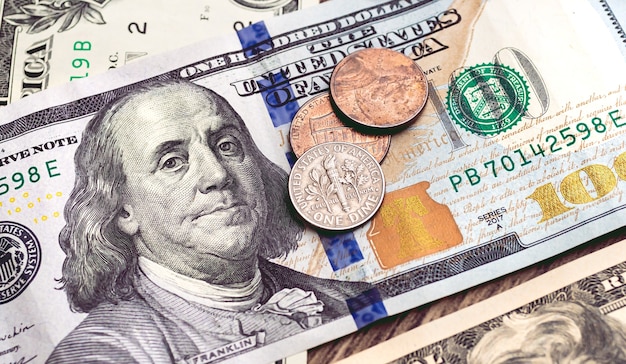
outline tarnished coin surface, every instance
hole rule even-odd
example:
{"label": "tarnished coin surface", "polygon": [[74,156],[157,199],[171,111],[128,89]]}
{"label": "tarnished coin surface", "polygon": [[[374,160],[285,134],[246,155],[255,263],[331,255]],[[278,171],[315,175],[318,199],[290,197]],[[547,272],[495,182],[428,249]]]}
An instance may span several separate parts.
{"label": "tarnished coin surface", "polygon": [[364,149],[353,144],[341,142],[330,142],[315,146],[306,151],[295,163],[289,178],[289,195],[296,210],[308,223],[325,230],[347,230],[358,226],[369,220],[379,208],[382,202],[385,190],[385,183],[382,169],[373,156]]}
{"label": "tarnished coin surface", "polygon": [[353,128],[344,124],[335,113],[332,108],[329,95],[328,93],[323,93],[307,101],[297,112],[292,121],[289,136],[292,149],[295,155],[299,158],[307,150],[314,146],[327,142],[345,142],[358,145],[369,152],[380,163],[385,156],[389,148],[391,140],[391,135],[369,135],[361,133]]}
{"label": "tarnished coin surface", "polygon": [[401,53],[385,48],[369,48],[352,53],[337,64],[331,76],[330,89],[332,100],[341,112],[355,122],[373,128],[393,128],[400,127],[414,120],[425,105],[428,97],[428,87],[427,80],[422,70],[413,60]]}

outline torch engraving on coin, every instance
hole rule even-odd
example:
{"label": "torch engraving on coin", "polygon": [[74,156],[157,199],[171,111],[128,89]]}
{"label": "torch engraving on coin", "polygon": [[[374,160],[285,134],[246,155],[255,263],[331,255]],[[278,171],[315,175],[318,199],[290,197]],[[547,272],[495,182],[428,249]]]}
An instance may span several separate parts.
{"label": "torch engraving on coin", "polygon": [[385,191],[385,184],[382,169],[373,156],[364,149],[356,145],[342,142],[330,142],[315,146],[306,151],[295,163],[289,178],[289,192],[291,200],[296,210],[307,222],[319,228],[327,230],[347,230],[358,226],[369,220],[375,213],[381,205]]}
{"label": "torch engraving on coin", "polygon": [[330,97],[328,93],[324,93],[307,101],[298,111],[294,117],[291,124],[289,137],[292,149],[294,153],[298,158],[307,150],[314,146],[327,142],[345,142],[358,145],[368,151],[380,163],[385,156],[389,148],[391,140],[391,135],[370,135],[364,134],[344,124],[334,112],[330,101]]}
{"label": "torch engraving on coin", "polygon": [[332,100],[340,112],[358,124],[374,128],[394,128],[403,126],[413,121],[426,104],[428,93],[428,87],[427,80],[422,70],[413,60],[401,53],[385,48],[367,48],[351,54],[338,63],[331,76],[330,89]]}

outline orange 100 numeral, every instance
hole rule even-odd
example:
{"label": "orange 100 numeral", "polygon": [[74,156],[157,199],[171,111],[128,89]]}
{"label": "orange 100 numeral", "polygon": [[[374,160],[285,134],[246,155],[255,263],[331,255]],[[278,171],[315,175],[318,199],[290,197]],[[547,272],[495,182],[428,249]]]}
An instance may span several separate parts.
{"label": "orange 100 numeral", "polygon": [[[560,188],[561,195],[566,202],[577,205],[585,204],[599,199],[610,193],[617,185],[617,179],[614,172],[605,165],[597,164],[592,164],[572,173],[568,175],[561,181]],[[542,211],[542,219],[538,222],[544,222],[573,209],[573,207],[568,207],[561,201],[553,184],[549,183],[538,187],[528,198],[536,201],[539,205]],[[622,180],[626,181],[626,151],[615,158],[614,168],[618,178]],[[595,192],[595,197],[591,195],[585,186],[581,177],[581,172],[585,173],[593,185]]]}

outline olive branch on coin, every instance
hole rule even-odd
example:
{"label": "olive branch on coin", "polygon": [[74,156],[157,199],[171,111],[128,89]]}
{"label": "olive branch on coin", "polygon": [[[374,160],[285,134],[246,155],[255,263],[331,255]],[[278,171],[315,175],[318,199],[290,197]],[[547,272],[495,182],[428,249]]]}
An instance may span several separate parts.
{"label": "olive branch on coin", "polygon": [[305,187],[304,191],[308,194],[305,199],[309,201],[315,199],[316,201],[323,200],[329,213],[332,213],[332,211],[328,200],[331,195],[336,192],[336,187],[334,183],[331,183],[331,181],[325,173],[320,173],[317,169],[313,169],[309,175],[314,182]]}
{"label": "olive branch on coin", "polygon": [[4,20],[8,23],[15,26],[29,26],[26,33],[33,34],[41,32],[57,23],[60,19],[64,18],[63,22],[57,32],[63,32],[72,28],[77,25],[81,17],[94,24],[104,24],[106,23],[101,13],[86,0],[33,0],[34,4],[29,4],[19,7],[22,13],[17,13],[5,16]]}

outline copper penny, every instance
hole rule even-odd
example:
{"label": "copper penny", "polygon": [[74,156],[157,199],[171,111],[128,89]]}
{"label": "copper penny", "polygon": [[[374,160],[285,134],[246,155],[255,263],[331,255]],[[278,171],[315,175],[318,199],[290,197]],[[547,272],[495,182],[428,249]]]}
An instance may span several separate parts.
{"label": "copper penny", "polygon": [[294,153],[298,158],[305,152],[312,147],[327,142],[344,142],[354,144],[368,151],[380,163],[385,156],[389,148],[391,140],[391,135],[371,135],[363,134],[356,130],[344,124],[338,117],[333,110],[328,93],[323,93],[307,101],[297,112],[292,121],[289,136],[292,149]]}
{"label": "copper penny", "polygon": [[425,105],[428,95],[428,87],[427,80],[422,70],[413,60],[401,53],[385,48],[367,48],[351,54],[338,63],[331,76],[330,89],[332,100],[339,110],[353,121],[362,125],[375,128],[396,128],[413,121]]}

